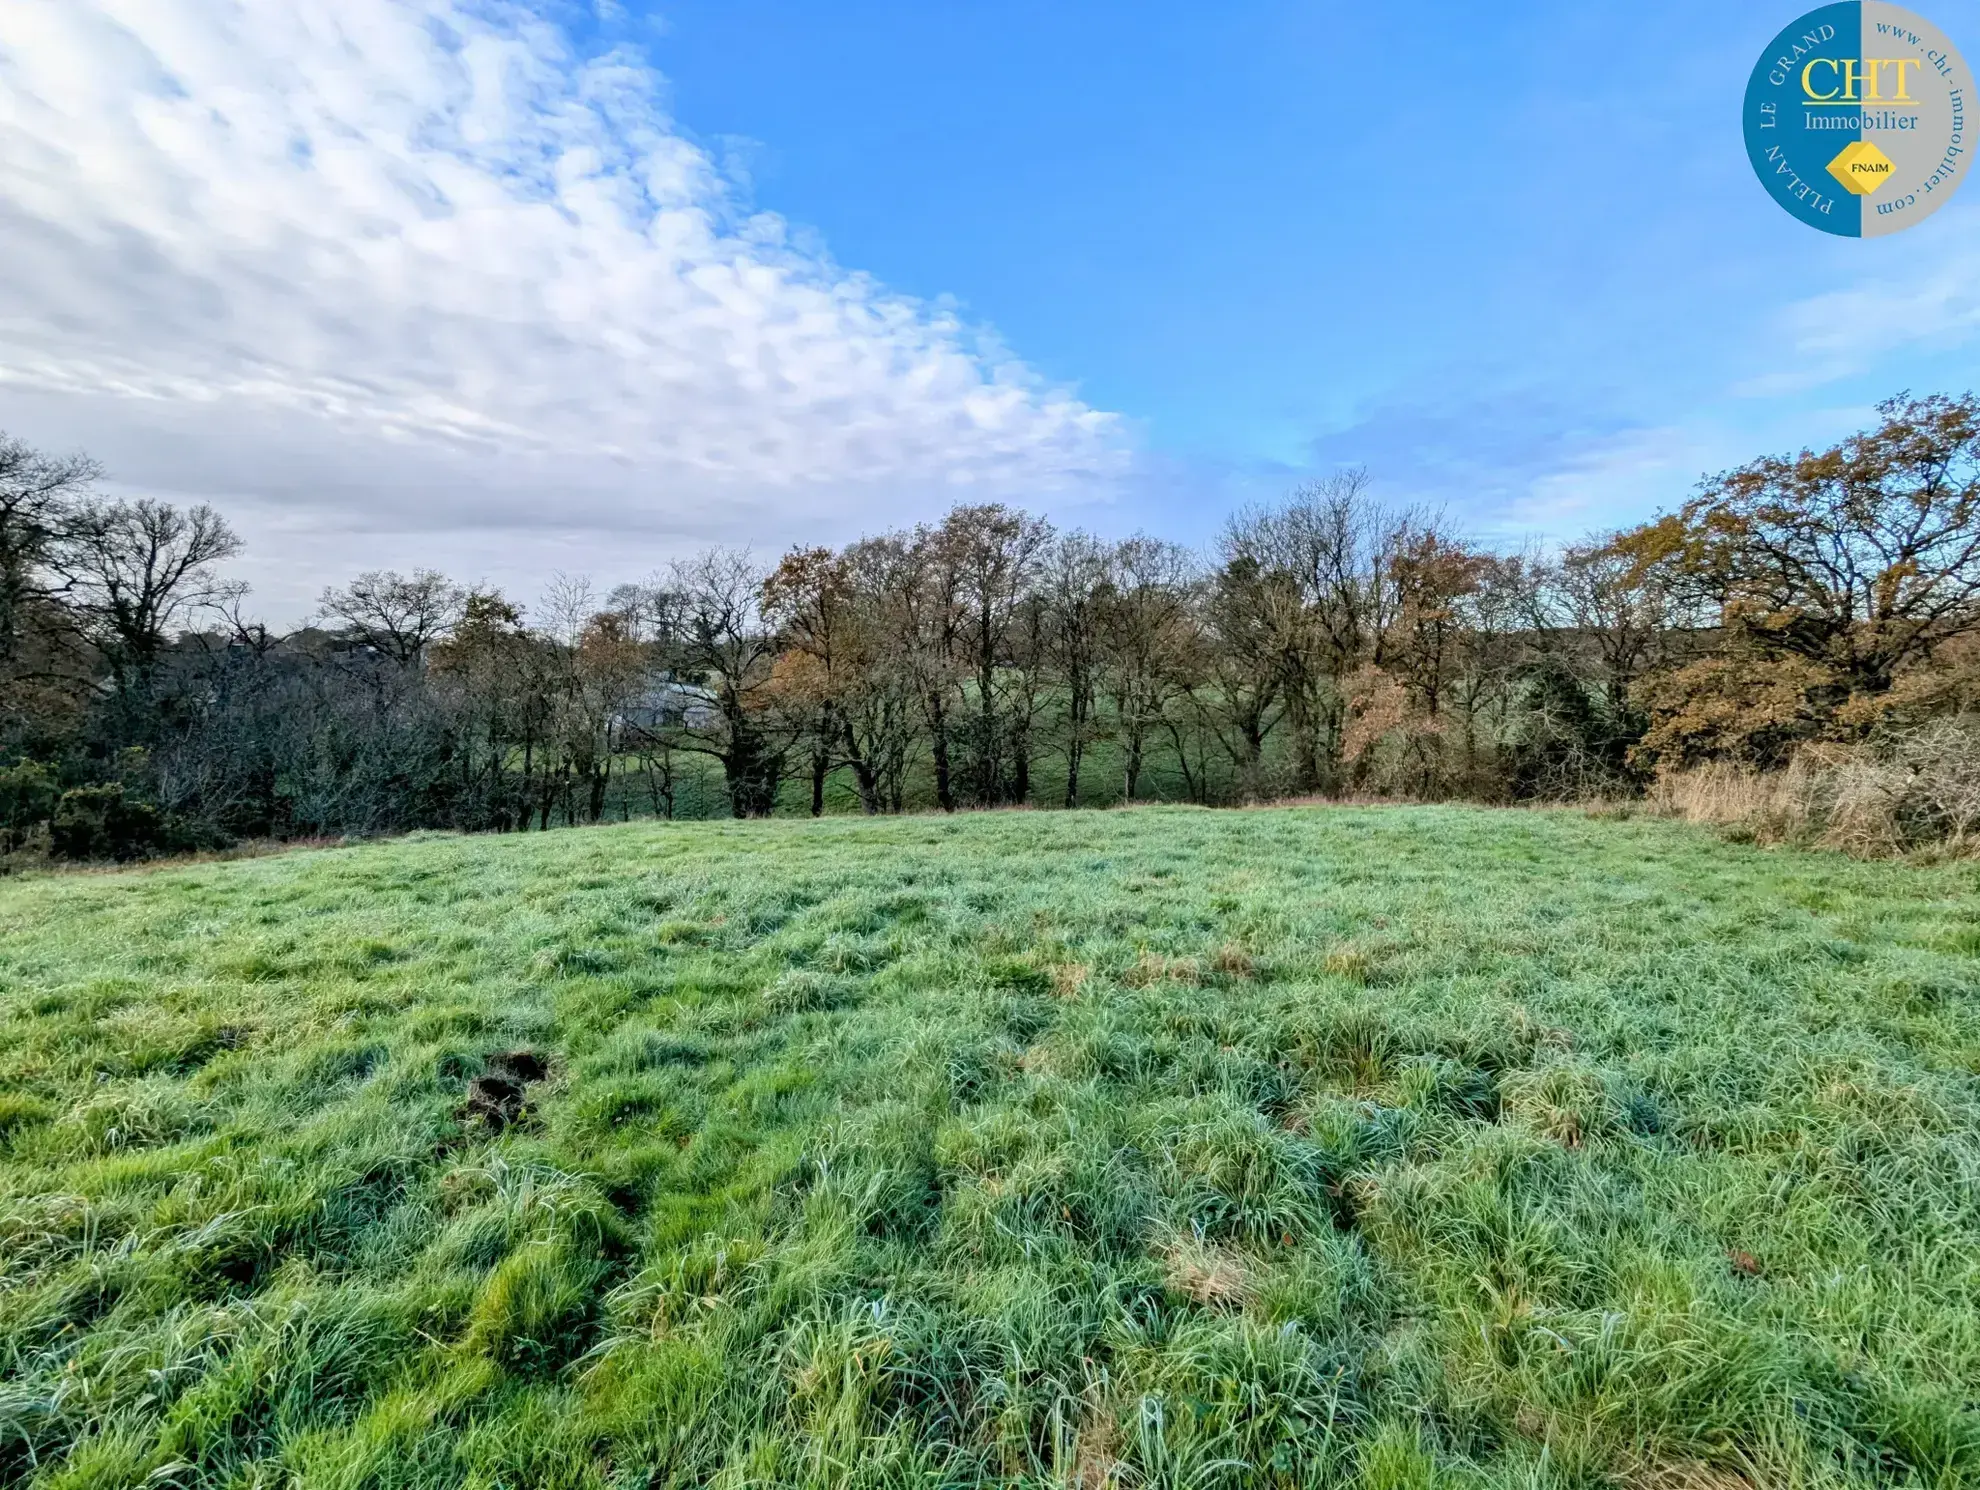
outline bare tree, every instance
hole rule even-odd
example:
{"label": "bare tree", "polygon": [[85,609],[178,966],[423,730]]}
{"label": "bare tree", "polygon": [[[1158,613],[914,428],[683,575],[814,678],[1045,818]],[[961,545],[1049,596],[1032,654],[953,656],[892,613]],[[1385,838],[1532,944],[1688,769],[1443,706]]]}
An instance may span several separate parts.
{"label": "bare tree", "polygon": [[905,539],[871,540],[897,545],[899,561],[887,570],[889,616],[901,641],[900,661],[912,681],[928,734],[937,802],[945,813],[958,807],[954,758],[955,717],[966,672],[961,653],[962,612],[958,568],[942,530],[922,527]]}
{"label": "bare tree", "polygon": [[560,805],[568,822],[600,820],[615,763],[615,726],[627,701],[643,681],[644,655],[619,615],[601,609],[602,601],[589,577],[557,573],[549,581],[540,606],[548,687],[546,743],[555,750],[537,797],[539,818],[545,827],[551,805]]}
{"label": "bare tree", "polygon": [[1649,720],[1641,695],[1643,680],[1675,665],[1697,651],[1708,630],[1702,617],[1684,605],[1663,565],[1639,563],[1618,534],[1605,534],[1565,547],[1556,558],[1532,561],[1525,619],[1538,650],[1527,689],[1547,718],[1528,721],[1528,733],[1538,726],[1566,762],[1549,766],[1556,776],[1571,782],[1599,776],[1612,786],[1628,782],[1628,748],[1642,737]]}
{"label": "bare tree", "polygon": [[1227,587],[1241,580],[1249,592],[1244,641],[1270,655],[1293,738],[1293,788],[1302,792],[1324,789],[1338,781],[1347,699],[1345,681],[1365,665],[1377,663],[1393,597],[1387,569],[1395,535],[1411,526],[1411,515],[1389,513],[1370,497],[1368,473],[1357,468],[1299,488],[1282,506],[1247,508],[1228,523],[1222,545]]}
{"label": "bare tree", "polygon": [[46,598],[49,582],[45,568],[70,519],[71,509],[87,499],[101,475],[100,467],[85,456],[49,457],[0,432],[0,667],[13,659],[31,602]]}
{"label": "bare tree", "polygon": [[635,640],[664,652],[677,643],[681,632],[682,596],[656,574],[643,582],[615,586],[607,598],[607,608],[619,618],[626,634]]}
{"label": "bare tree", "polygon": [[[1284,644],[1287,585],[1283,578],[1266,571],[1247,553],[1228,556],[1207,588],[1202,607],[1206,643],[1200,655],[1203,665],[1194,672],[1184,691],[1197,730],[1214,738],[1237,772],[1239,794],[1256,797],[1263,789],[1265,743],[1284,716]],[[1199,777],[1198,791],[1209,800],[1208,774]],[[1172,728],[1181,755],[1181,733]]]}
{"label": "bare tree", "polygon": [[185,510],[146,498],[127,502],[84,501],[73,511],[54,550],[53,563],[68,582],[70,602],[84,615],[120,689],[149,676],[167,643],[170,630],[192,610],[223,599],[231,592],[216,571],[219,564],[239,551],[240,542],[220,515],[204,504]]}
{"label": "bare tree", "polygon": [[1042,624],[1042,651],[1058,683],[1061,745],[1067,765],[1062,803],[1069,808],[1077,805],[1081,770],[1089,747],[1101,733],[1096,713],[1101,672],[1103,616],[1114,594],[1113,553],[1108,546],[1088,533],[1074,531],[1061,535],[1048,546],[1041,563],[1039,617]]}
{"label": "bare tree", "polygon": [[762,608],[764,577],[747,550],[712,548],[673,567],[672,584],[682,598],[682,653],[685,672],[699,680],[710,696],[706,717],[688,721],[681,732],[682,747],[714,756],[723,766],[732,810],[738,818],[768,816],[773,809],[790,741],[777,737],[772,682],[780,641]]}
{"label": "bare tree", "polygon": [[1030,754],[1021,735],[1013,739],[1002,708],[999,670],[1010,658],[1012,629],[1035,578],[1038,562],[1052,531],[1043,521],[999,504],[956,507],[932,536],[934,553],[956,613],[952,641],[974,685],[970,739],[972,792],[980,806],[1028,798]]}
{"label": "bare tree", "polygon": [[502,831],[527,827],[536,792],[535,773],[542,762],[550,713],[546,643],[524,629],[522,611],[498,591],[477,589],[465,596],[458,621],[429,648],[430,681],[455,724],[454,761],[460,790],[474,821]]}
{"label": "bare tree", "polygon": [[340,624],[348,639],[406,668],[422,662],[429,647],[448,633],[460,620],[469,592],[434,570],[419,570],[407,575],[388,570],[364,572],[342,589],[326,588],[320,598],[321,615]]}
{"label": "bare tree", "polygon": [[[938,599],[931,592],[923,555],[913,542],[891,536],[861,540],[844,551],[841,564],[852,607],[849,640],[851,689],[842,697],[839,712],[850,766],[864,807],[869,812],[902,810],[910,757],[933,712],[939,719],[946,675],[938,624],[932,637],[929,613]],[[939,761],[938,795],[947,788],[946,753]],[[941,805],[954,807],[952,794]]]}
{"label": "bare tree", "polygon": [[804,746],[810,770],[811,812],[815,818],[824,812],[826,780],[844,756],[847,743],[842,716],[858,688],[855,600],[843,560],[826,548],[792,549],[763,583],[763,603],[766,617],[783,639],[784,649],[773,664],[773,694]]}
{"label": "bare tree", "polygon": [[1098,617],[1101,673],[1112,703],[1122,754],[1123,790],[1126,800],[1135,801],[1154,732],[1163,726],[1173,700],[1180,696],[1194,672],[1196,644],[1200,637],[1195,607],[1199,592],[1196,562],[1186,548],[1138,535],[1117,544],[1110,557],[1110,584]]}
{"label": "bare tree", "polygon": [[74,506],[88,499],[101,469],[85,456],[49,457],[0,432],[0,738],[12,739],[69,725],[81,709],[88,687],[88,659],[59,595],[59,579],[49,568]]}
{"label": "bare tree", "polygon": [[648,649],[632,635],[620,613],[607,609],[592,616],[581,631],[572,659],[573,687],[570,710],[573,740],[582,739],[581,752],[574,758],[577,774],[586,787],[585,809],[588,822],[603,819],[609,786],[618,763],[623,737],[622,722],[628,707],[647,685],[651,672]]}
{"label": "bare tree", "polygon": [[[642,664],[637,687],[628,697],[628,713],[621,719],[615,749],[636,761],[653,815],[670,820],[676,815],[679,783],[676,739],[661,719],[676,691],[672,670],[678,665],[682,632],[683,597],[658,573],[641,582],[615,586],[606,600],[622,636],[637,645]],[[630,815],[630,795],[622,799],[622,810]],[[639,718],[629,711],[639,708]]]}

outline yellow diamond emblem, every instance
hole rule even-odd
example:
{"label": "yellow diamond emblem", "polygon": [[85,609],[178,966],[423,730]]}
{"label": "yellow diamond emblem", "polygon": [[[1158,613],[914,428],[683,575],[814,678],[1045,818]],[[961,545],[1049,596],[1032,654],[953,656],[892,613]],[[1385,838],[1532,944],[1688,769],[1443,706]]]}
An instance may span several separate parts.
{"label": "yellow diamond emblem", "polygon": [[1849,191],[1860,196],[1866,196],[1878,190],[1890,177],[1894,169],[1893,163],[1875,144],[1867,140],[1858,140],[1846,146],[1829,164],[1827,169]]}

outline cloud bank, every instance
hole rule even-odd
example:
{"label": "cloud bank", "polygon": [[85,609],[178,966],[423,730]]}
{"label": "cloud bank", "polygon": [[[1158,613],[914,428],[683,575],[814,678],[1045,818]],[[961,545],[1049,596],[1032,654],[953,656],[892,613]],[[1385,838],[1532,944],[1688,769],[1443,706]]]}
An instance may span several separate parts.
{"label": "cloud bank", "polygon": [[717,538],[839,531],[968,498],[1090,492],[1121,476],[1130,462],[1121,421],[1042,379],[946,305],[914,301],[838,265],[772,214],[756,212],[664,111],[661,79],[629,53],[580,56],[565,32],[526,7],[469,0],[9,0],[0,74],[0,425],[39,444],[88,444],[126,484],[224,503],[283,572],[350,561],[503,561],[524,535],[569,558],[609,540],[616,560]]}

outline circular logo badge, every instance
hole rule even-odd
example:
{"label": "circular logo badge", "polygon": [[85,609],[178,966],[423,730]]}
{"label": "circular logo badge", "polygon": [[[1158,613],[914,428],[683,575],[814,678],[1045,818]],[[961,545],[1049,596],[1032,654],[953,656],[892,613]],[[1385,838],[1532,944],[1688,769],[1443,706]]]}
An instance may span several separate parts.
{"label": "circular logo badge", "polygon": [[1882,236],[1914,226],[1946,203],[1963,177],[1974,147],[1974,86],[1971,72],[1945,34],[1913,13],[1881,0],[1850,0],[1811,11],[1783,30],[1757,62],[1745,96],[1744,135],[1753,166],[1768,191],[1784,209],[1811,226],[1843,236]]}

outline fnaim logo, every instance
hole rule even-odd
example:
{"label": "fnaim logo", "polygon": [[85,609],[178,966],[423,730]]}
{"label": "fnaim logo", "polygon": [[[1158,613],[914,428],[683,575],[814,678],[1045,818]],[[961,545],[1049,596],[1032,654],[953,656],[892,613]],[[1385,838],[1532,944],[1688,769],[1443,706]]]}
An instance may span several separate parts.
{"label": "fnaim logo", "polygon": [[1974,144],[1970,115],[1974,103],[1972,74],[1949,38],[1921,17],[1883,0],[1851,0],[1813,10],[1780,32],[1754,67],[1745,98],[1744,136],[1755,171],[1777,203],[1805,223],[1837,235],[1869,237],[1893,233],[1918,223],[1948,201],[1964,175]]}

